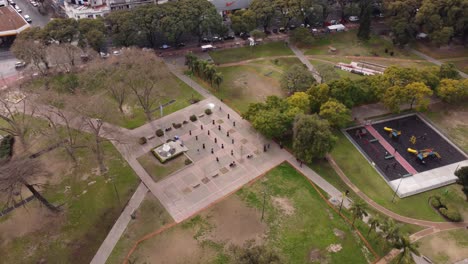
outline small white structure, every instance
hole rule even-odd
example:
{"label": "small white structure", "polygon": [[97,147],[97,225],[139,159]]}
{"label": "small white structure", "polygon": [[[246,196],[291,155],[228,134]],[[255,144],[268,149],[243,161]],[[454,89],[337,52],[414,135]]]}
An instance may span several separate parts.
{"label": "small white structure", "polygon": [[249,44],[249,46],[255,46],[255,39],[251,37],[248,38]]}
{"label": "small white structure", "polygon": [[385,71],[386,67],[384,66],[379,65],[370,63],[360,62],[352,62],[349,64],[339,62],[335,67],[339,68],[339,69],[353,73],[369,76],[372,75],[381,74]]}
{"label": "small white structure", "polygon": [[346,27],[342,24],[338,24],[334,25],[331,25],[327,27],[329,29],[327,30],[338,32],[345,31],[346,29]]}
{"label": "small white structure", "polygon": [[169,160],[182,154],[187,151],[188,151],[188,148],[179,140],[175,141],[171,141],[163,144],[151,150],[152,153],[159,159],[161,163],[164,163]]}

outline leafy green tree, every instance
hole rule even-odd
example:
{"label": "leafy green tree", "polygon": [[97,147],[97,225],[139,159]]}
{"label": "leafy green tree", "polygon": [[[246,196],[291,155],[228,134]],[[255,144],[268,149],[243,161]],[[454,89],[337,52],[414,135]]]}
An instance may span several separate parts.
{"label": "leafy green tree", "polygon": [[330,89],[328,85],[326,84],[317,84],[319,85],[314,85],[306,91],[309,96],[310,104],[310,109],[312,113],[319,112],[321,105],[326,102],[330,99]]}
{"label": "leafy green tree", "polygon": [[388,25],[391,25],[391,28],[394,35],[394,43],[400,45],[406,44],[412,40],[416,34],[418,27],[415,22],[415,17],[418,12],[418,8],[420,7],[420,0],[399,0],[397,1],[384,1],[384,8],[389,21]]}
{"label": "leafy green tree", "polygon": [[179,3],[186,6],[187,14],[188,23],[192,24],[191,31],[197,37],[200,44],[203,36],[209,33],[218,33],[222,28],[222,18],[218,12],[215,7],[211,2],[202,0],[180,0]]}
{"label": "leafy green tree", "polygon": [[300,27],[291,32],[290,39],[291,43],[292,43],[301,47],[307,47],[312,45],[314,41],[314,39],[310,32],[307,28],[303,27]]}
{"label": "leafy green tree", "polygon": [[437,95],[444,101],[450,103],[466,102],[468,99],[468,83],[467,79],[463,80],[442,79],[438,88],[437,89]]}
{"label": "leafy green tree", "polygon": [[309,96],[307,93],[303,92],[296,92],[287,98],[287,102],[291,107],[301,109],[299,110],[303,113],[307,113],[310,107],[310,103]]}
{"label": "leafy green tree", "polygon": [[359,39],[364,40],[368,40],[370,36],[371,28],[371,21],[372,1],[370,0],[363,0],[359,2],[360,6],[360,22],[358,31],[357,35]]}
{"label": "leafy green tree", "polygon": [[361,219],[369,214],[366,212],[367,208],[367,204],[363,201],[362,200],[358,200],[351,204],[350,210],[352,213],[353,219],[352,224],[354,227],[355,221],[357,218]]}
{"label": "leafy green tree", "polygon": [[58,41],[60,43],[70,43],[75,40],[78,34],[78,22],[74,19],[68,18],[66,19],[55,19],[50,21],[43,29],[44,38],[47,43],[50,43],[54,41]]}
{"label": "leafy green tree", "polygon": [[462,185],[462,190],[466,197],[467,202],[468,200],[468,166],[466,166],[459,168],[455,173],[455,174],[458,178],[457,183],[461,185]]}
{"label": "leafy green tree", "polygon": [[271,21],[274,16],[276,12],[276,7],[274,1],[268,0],[253,0],[249,7],[251,11],[255,14],[257,22],[257,24],[262,26],[264,29],[265,32],[270,25]]}
{"label": "leafy green tree", "polygon": [[316,82],[313,76],[304,65],[299,64],[295,64],[288,69],[282,76],[281,81],[281,87],[286,90],[291,94],[298,91],[306,91],[310,86]]}
{"label": "leafy green tree", "polygon": [[311,115],[298,114],[294,120],[293,133],[293,150],[296,156],[297,157],[305,162],[310,163],[316,158],[323,158],[326,154],[332,150],[336,142],[336,138],[331,131],[328,121],[320,119],[317,114]]}
{"label": "leafy green tree", "polygon": [[400,237],[400,226],[396,224],[394,220],[390,218],[389,217],[382,225],[381,223],[381,228],[385,235],[385,239],[389,240],[390,241],[397,241]]}
{"label": "leafy green tree", "polygon": [[351,120],[350,111],[345,105],[341,103],[334,99],[331,99],[325,103],[321,105],[319,116],[329,121],[330,124],[335,127],[340,128],[344,127]]}
{"label": "leafy green tree", "polygon": [[459,72],[453,63],[445,63],[440,66],[439,77],[441,79],[461,79],[460,73]]}
{"label": "leafy green tree", "polygon": [[347,107],[350,108],[357,104],[361,102],[364,96],[361,90],[355,84],[351,79],[347,78],[343,78],[341,79],[335,80],[328,83],[330,90],[330,96],[336,99]]}
{"label": "leafy green tree", "polygon": [[251,32],[250,33],[251,36],[255,39],[261,39],[267,36],[266,35],[264,32],[263,32],[257,29],[256,29]]}
{"label": "leafy green tree", "polygon": [[249,9],[250,10],[238,10],[234,12],[234,13],[230,15],[231,23],[231,27],[233,31],[237,34],[241,33],[242,32],[250,32],[256,28],[256,17],[254,12]]}
{"label": "leafy green tree", "polygon": [[79,36],[78,45],[83,48],[88,46],[95,50],[99,53],[104,44],[106,36],[106,28],[103,19],[79,19],[78,22],[78,26]]}
{"label": "leafy green tree", "polygon": [[414,263],[412,256],[412,253],[418,256],[420,256],[420,254],[418,250],[419,245],[416,243],[412,243],[410,239],[407,235],[404,235],[399,238],[394,244],[394,246],[402,251],[398,257],[397,256],[398,262],[396,263],[409,264]]}
{"label": "leafy green tree", "polygon": [[221,83],[223,82],[223,77],[222,73],[218,72],[216,72],[213,76],[213,82],[217,87],[218,91],[219,91]]}
{"label": "leafy green tree", "polygon": [[421,82],[413,82],[415,83],[408,84],[405,88],[406,95],[409,101],[410,105],[410,109],[413,109],[413,106],[416,102],[416,108],[418,111],[422,111],[426,109],[430,101],[430,97],[433,93],[433,91],[423,83]]}
{"label": "leafy green tree", "polygon": [[432,41],[435,45],[440,46],[449,44],[450,41],[454,33],[454,31],[452,27],[443,27],[442,29],[435,31],[430,35],[430,37]]}
{"label": "leafy green tree", "polygon": [[142,46],[144,45],[143,41],[135,28],[137,28],[137,22],[135,18],[135,11],[131,10],[116,10],[107,15],[105,19],[106,23],[109,25],[111,38],[114,44],[127,47],[134,45]]}
{"label": "leafy green tree", "polygon": [[340,79],[340,76],[333,66],[329,64],[320,64],[316,66],[316,68],[321,78],[322,78],[322,82],[331,82],[331,81]]}

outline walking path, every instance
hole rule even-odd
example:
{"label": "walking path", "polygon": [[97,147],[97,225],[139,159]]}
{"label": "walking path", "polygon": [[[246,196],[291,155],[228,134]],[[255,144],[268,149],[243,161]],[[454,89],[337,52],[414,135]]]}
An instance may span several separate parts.
{"label": "walking path", "polygon": [[389,144],[371,125],[367,125],[369,126],[366,126],[367,131],[369,131],[375,138],[379,140],[379,142],[385,149],[389,154],[394,156],[395,160],[399,162],[402,167],[408,172],[414,175],[418,173],[397,151]]}
{"label": "walking path", "polygon": [[118,241],[125,230],[132,217],[131,216],[134,212],[140,205],[145,197],[148,190],[144,184],[140,182],[140,184],[128,203],[124,210],[119,217],[98,250],[91,262],[91,264],[98,264],[105,263],[107,260]]}
{"label": "walking path", "polygon": [[297,57],[298,57],[301,62],[306,65],[309,70],[310,71],[311,71],[314,77],[318,83],[321,83],[322,79],[321,77],[314,67],[310,62],[306,56],[305,56],[301,50],[296,47],[292,45],[290,45],[291,50],[293,51],[296,56]]}
{"label": "walking path", "polygon": [[[418,51],[414,49],[410,49],[411,52],[421,57],[430,62],[439,66],[443,64],[444,63],[440,61],[425,54]],[[460,75],[464,78],[468,78],[468,74],[467,74],[463,72],[459,71]]]}

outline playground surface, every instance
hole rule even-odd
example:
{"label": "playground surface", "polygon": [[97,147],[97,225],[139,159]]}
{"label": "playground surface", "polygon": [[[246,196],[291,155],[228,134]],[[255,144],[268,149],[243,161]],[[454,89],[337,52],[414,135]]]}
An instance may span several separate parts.
{"label": "playground surface", "polygon": [[404,197],[453,183],[456,179],[453,173],[457,166],[462,166],[468,163],[468,158],[466,154],[417,114],[410,114],[351,128],[346,130],[345,134],[364,155],[394,190],[398,190],[398,196]]}

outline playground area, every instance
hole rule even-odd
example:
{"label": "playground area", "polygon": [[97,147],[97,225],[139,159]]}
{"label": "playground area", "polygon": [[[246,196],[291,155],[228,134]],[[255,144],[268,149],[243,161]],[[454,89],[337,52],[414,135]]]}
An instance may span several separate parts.
{"label": "playground area", "polygon": [[361,126],[346,129],[345,134],[364,155],[397,193],[400,197],[404,197],[453,183],[457,179],[453,174],[457,166],[462,166],[468,163],[468,156],[417,114],[411,114],[373,123],[369,122]]}

